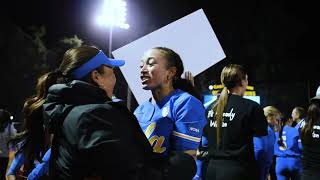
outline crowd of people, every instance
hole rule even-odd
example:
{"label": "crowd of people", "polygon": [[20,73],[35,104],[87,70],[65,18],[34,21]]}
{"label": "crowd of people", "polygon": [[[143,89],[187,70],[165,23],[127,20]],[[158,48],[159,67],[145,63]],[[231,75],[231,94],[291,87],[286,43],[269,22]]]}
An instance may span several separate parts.
{"label": "crowd of people", "polygon": [[320,87],[312,99],[306,113],[302,107],[293,108],[291,118],[285,118],[278,109],[273,106],[262,107],[256,102],[243,98],[248,84],[248,74],[242,66],[235,64],[230,64],[224,67],[221,73],[221,82],[224,87],[217,100],[204,108],[201,96],[193,84],[191,75],[187,74],[186,78],[181,78],[184,73],[183,61],[174,50],[164,47],[154,47],[144,53],[140,65],[140,76],[143,89],[151,91],[152,95],[149,100],[139,105],[132,114],[120,101],[113,98],[113,91],[116,81],[113,69],[124,65],[125,61],[110,58],[96,47],[83,45],[66,51],[59,67],[39,77],[35,95],[26,100],[23,109],[24,124],[21,132],[16,132],[10,121],[10,113],[4,110],[0,110],[0,179],[31,179],[115,179],[138,180],[235,180],[297,179],[310,180],[320,179]]}

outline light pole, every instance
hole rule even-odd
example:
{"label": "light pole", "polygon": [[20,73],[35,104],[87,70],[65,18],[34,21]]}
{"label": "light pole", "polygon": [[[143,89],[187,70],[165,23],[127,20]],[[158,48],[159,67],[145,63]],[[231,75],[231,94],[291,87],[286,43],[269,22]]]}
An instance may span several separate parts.
{"label": "light pole", "polygon": [[112,55],[112,37],[113,29],[113,25],[111,25],[109,29],[109,46],[108,51],[109,49],[108,54],[110,58]]}
{"label": "light pole", "polygon": [[97,17],[97,23],[102,26],[109,28],[109,56],[111,56],[112,48],[112,37],[113,29],[114,27],[118,27],[124,29],[128,29],[130,25],[126,23],[126,3],[122,0],[104,0],[103,8],[102,10],[102,14]]}
{"label": "light pole", "polygon": [[[128,29],[130,25],[126,23],[126,4],[127,3],[122,0],[104,0],[102,14],[97,17],[97,22],[98,24],[109,28],[109,57],[111,57],[112,49],[112,39],[113,29],[114,27],[118,27],[124,29]],[[128,85],[127,96],[127,106],[129,110],[131,106],[131,91]]]}

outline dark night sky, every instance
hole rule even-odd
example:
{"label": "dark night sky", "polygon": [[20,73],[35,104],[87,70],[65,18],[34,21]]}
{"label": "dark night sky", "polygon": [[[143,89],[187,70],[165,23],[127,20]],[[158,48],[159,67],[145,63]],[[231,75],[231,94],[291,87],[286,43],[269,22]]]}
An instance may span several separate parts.
{"label": "dark night sky", "polygon": [[[299,56],[305,53],[310,53],[309,48],[306,47],[311,41],[310,31],[313,23],[314,13],[312,4],[304,4],[300,2],[295,2],[287,0],[279,1],[255,0],[240,1],[232,0],[217,1],[207,0],[203,1],[193,0],[127,0],[128,12],[127,22],[132,26],[129,30],[116,29],[114,32],[114,48],[120,47],[186,15],[191,13],[200,8],[203,8],[221,43],[226,52],[233,51],[231,46],[240,45],[248,41],[271,41],[287,51],[290,47],[292,52]],[[43,0],[23,1],[14,0],[9,8],[7,13],[12,21],[26,28],[31,25],[38,24],[36,25],[45,24],[48,32],[46,38],[48,47],[53,46],[58,39],[64,36],[71,36],[76,34],[88,43],[93,43],[103,47],[108,43],[108,30],[97,26],[94,22],[95,13],[99,10],[99,5],[102,4],[102,0],[63,0],[47,1]],[[263,39],[267,37],[272,39]]]}
{"label": "dark night sky", "polygon": [[[128,12],[127,22],[132,26],[129,30],[115,29],[113,39],[113,50],[129,43],[198,9],[203,8],[208,18],[228,57],[232,59],[236,56],[240,61],[300,61],[301,57],[306,59],[303,61],[312,61],[310,44],[314,38],[311,33],[315,13],[311,4],[286,0],[281,1],[255,0],[240,1],[234,0],[215,1],[209,0],[204,1],[192,0],[127,0]],[[96,13],[99,9],[99,5],[102,4],[102,0],[64,0],[46,1],[35,0],[33,1],[13,1],[8,13],[9,17],[16,23],[26,28],[33,24],[45,24],[47,28],[47,32],[46,40],[48,47],[54,46],[58,39],[64,36],[70,36],[77,35],[88,43],[97,45],[102,48],[107,46],[108,42],[108,30],[97,26],[93,21]],[[243,51],[249,51],[250,57],[242,60]],[[259,52],[267,55],[264,57],[256,57]],[[262,47],[254,47],[258,42]],[[311,57],[305,58],[306,54]],[[248,49],[240,49],[244,47]]]}
{"label": "dark night sky", "polygon": [[[312,31],[315,21],[315,5],[302,1],[276,0],[248,0],[244,1],[234,0],[148,0],[127,0],[128,13],[127,22],[131,25],[129,30],[114,29],[113,38],[113,50],[121,47],[147,34],[199,9],[203,8],[226,54],[227,58],[205,72],[208,80],[217,81],[222,66],[229,63],[237,63],[245,65],[248,69],[252,85],[259,87],[263,96],[264,89],[271,89],[266,96],[271,97],[277,97],[277,94],[271,94],[272,88],[277,87],[274,91],[281,91],[281,96],[292,90],[291,84],[298,82],[302,84],[308,84],[306,87],[308,95],[304,94],[304,97],[313,96],[317,87],[320,83],[320,75],[318,59],[315,55],[316,34]],[[32,25],[39,25],[43,24],[47,27],[46,44],[48,48],[53,48],[60,38],[75,35],[84,40],[85,44],[93,44],[103,49],[108,46],[108,30],[97,26],[93,21],[96,13],[103,0],[58,0],[48,1],[42,0],[24,1],[12,0],[10,5],[4,7],[3,14],[7,16],[10,21],[19,26],[28,33],[28,27]],[[292,103],[300,103],[308,99],[304,98]],[[265,100],[264,106],[274,102]],[[285,97],[290,99],[295,97]],[[278,106],[288,106],[282,104]]]}
{"label": "dark night sky", "polygon": [[[36,24],[37,25],[46,24],[48,32],[46,39],[49,46],[53,46],[58,39],[64,36],[72,36],[75,34],[82,38],[88,43],[94,43],[98,45],[104,46],[108,40],[108,29],[97,26],[94,22],[95,15],[99,10],[103,0],[62,0],[48,1],[35,0],[27,2],[14,1],[11,6],[13,9],[7,10],[9,18],[18,25],[22,26],[26,29],[28,26]],[[177,1],[133,0],[127,0],[128,13],[127,20],[131,27],[127,30],[123,30],[118,28],[114,30],[114,47],[117,48],[122,46],[151,32],[200,8],[199,3],[195,3],[191,1]]]}

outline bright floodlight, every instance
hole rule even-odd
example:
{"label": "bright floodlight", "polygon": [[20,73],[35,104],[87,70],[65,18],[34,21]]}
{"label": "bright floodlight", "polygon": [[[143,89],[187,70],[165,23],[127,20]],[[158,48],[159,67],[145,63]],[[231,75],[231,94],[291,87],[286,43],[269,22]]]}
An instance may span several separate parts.
{"label": "bright floodlight", "polygon": [[112,26],[117,26],[124,29],[128,29],[129,28],[129,24],[126,23],[126,3],[122,0],[105,0],[104,2],[102,15],[98,16],[97,19],[97,23],[100,25],[114,27]]}

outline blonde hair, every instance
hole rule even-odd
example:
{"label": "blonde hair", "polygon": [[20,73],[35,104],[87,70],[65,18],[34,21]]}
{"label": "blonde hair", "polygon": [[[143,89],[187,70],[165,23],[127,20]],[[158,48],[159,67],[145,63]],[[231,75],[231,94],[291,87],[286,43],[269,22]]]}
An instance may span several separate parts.
{"label": "blonde hair", "polygon": [[221,78],[221,82],[224,86],[224,87],[217,101],[214,105],[213,108],[214,113],[215,111],[215,119],[217,123],[217,127],[216,131],[217,133],[217,137],[216,142],[217,140],[217,145],[219,145],[221,140],[221,135],[222,121],[224,109],[228,101],[228,88],[230,91],[230,89],[235,87],[239,85],[241,85],[241,81],[246,79],[246,75],[247,75],[243,67],[239,65],[235,64],[229,64],[222,69],[220,80]]}
{"label": "blonde hair", "polygon": [[267,106],[263,109],[264,113],[264,114],[267,119],[271,117],[278,117],[276,118],[280,117],[280,111],[276,108],[273,106]]}

